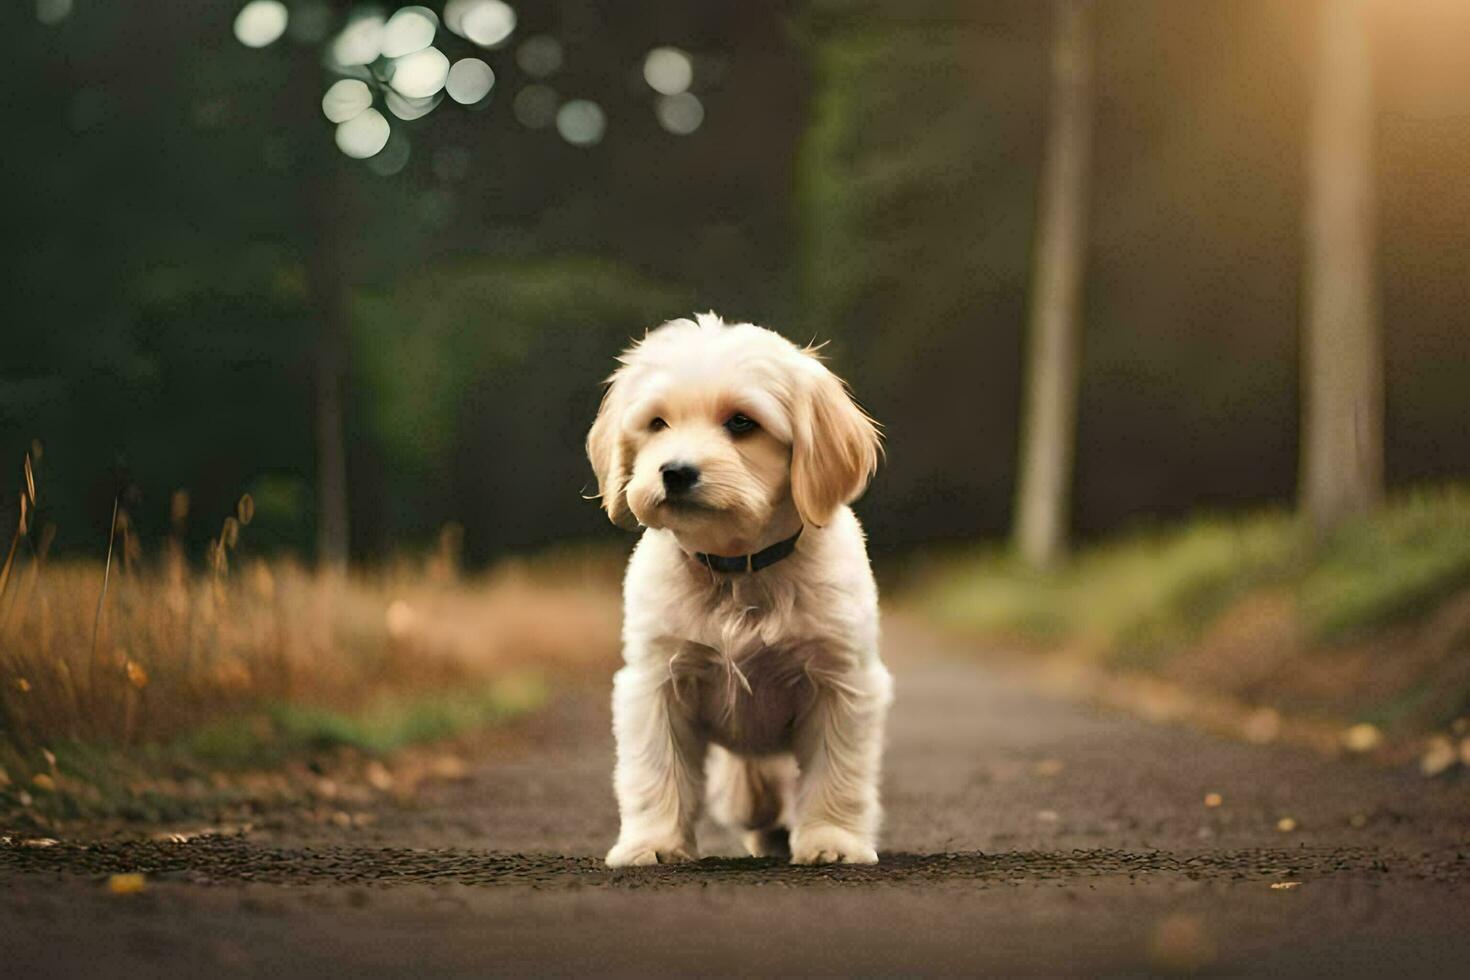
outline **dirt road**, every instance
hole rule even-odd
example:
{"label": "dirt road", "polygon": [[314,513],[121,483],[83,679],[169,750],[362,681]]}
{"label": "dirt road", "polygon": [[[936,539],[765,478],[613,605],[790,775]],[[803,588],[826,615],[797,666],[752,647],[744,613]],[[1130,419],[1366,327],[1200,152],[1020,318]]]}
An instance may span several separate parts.
{"label": "dirt road", "polygon": [[[523,743],[476,760],[468,780],[434,789],[419,809],[385,809],[371,828],[252,835],[177,844],[145,842],[0,848],[0,960],[7,976],[259,974],[270,976],[547,973],[1096,973],[1180,971],[1333,975],[1461,975],[1470,958],[1470,781],[1439,781],[1325,759],[1284,747],[1251,746],[1099,713],[1038,694],[1024,679],[978,663],[920,631],[897,629],[888,645],[898,688],[888,755],[883,863],[874,868],[790,868],[774,862],[717,857],[684,867],[606,871],[598,860],[615,834],[606,703],[598,693],[569,694],[535,722]],[[114,897],[100,883],[118,870],[148,873],[143,894]],[[735,843],[709,827],[701,838],[706,854],[733,855]]]}

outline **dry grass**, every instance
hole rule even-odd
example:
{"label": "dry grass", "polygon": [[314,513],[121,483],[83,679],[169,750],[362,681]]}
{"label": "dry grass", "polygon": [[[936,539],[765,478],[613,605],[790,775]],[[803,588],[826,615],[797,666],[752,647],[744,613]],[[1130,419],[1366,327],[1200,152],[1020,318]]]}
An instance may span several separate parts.
{"label": "dry grass", "polygon": [[117,518],[108,561],[46,561],[45,548],[30,540],[24,514],[34,513],[32,492],[22,503],[21,544],[0,580],[0,757],[14,770],[40,771],[64,744],[111,748],[174,743],[254,712],[281,708],[361,718],[382,717],[384,703],[468,696],[508,677],[610,663],[616,654],[618,619],[615,571],[605,562],[566,559],[505,566],[481,577],[463,578],[443,551],[424,561],[402,561],[375,574],[324,575],[289,561],[243,557],[240,548],[250,502],[226,522],[200,568],[187,562],[177,542],[166,542],[159,559],[144,562],[123,511]]}

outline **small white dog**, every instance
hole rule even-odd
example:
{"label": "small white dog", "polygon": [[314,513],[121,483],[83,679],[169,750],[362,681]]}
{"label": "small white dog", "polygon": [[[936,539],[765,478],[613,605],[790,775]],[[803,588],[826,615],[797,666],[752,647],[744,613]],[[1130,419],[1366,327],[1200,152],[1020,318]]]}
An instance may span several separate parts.
{"label": "small white dog", "polygon": [[614,682],[615,784],[622,830],[605,861],[615,867],[697,859],[695,828],[706,794],[714,817],[741,833],[748,852],[759,857],[789,848],[794,864],[875,863],[884,718],[891,700],[892,680],[880,659],[877,593],[859,523],[847,505],[864,491],[882,452],[877,427],[811,349],[801,349],[770,330],[706,315],[664,323],[621,356],[586,442],[604,507],[614,524],[646,528],[629,562],[624,587],[624,658]]}

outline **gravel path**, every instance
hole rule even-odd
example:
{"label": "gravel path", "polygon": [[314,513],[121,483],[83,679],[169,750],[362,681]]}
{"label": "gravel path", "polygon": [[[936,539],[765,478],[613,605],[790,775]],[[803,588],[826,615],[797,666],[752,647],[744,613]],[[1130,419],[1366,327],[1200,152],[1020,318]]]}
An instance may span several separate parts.
{"label": "gravel path", "polygon": [[[0,844],[0,961],[10,976],[261,974],[270,976],[545,973],[996,973],[1205,972],[1335,975],[1460,975],[1470,958],[1470,784],[1328,760],[1285,747],[1247,745],[1097,712],[1042,695],[1026,681],[900,622],[890,632],[890,660],[900,688],[891,727],[886,793],[889,816],[882,863],[875,868],[800,868],[736,858],[734,842],[712,827],[701,838],[707,859],[694,866],[608,871],[598,859],[615,834],[606,699],[601,686],[565,695],[517,740],[474,761],[469,779],[432,788],[415,809],[384,808],[369,829],[297,829],[169,843],[151,841],[63,842],[47,847]],[[103,883],[119,871],[148,874],[142,894],[113,896]]]}

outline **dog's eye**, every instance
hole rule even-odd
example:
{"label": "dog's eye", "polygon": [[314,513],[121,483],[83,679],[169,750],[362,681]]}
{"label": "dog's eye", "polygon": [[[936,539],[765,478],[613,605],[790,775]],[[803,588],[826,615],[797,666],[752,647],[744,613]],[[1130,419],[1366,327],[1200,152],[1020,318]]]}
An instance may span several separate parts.
{"label": "dog's eye", "polygon": [[750,432],[757,427],[755,421],[740,413],[735,413],[725,422],[724,427],[733,434],[738,435]]}
{"label": "dog's eye", "polygon": [[661,431],[668,428],[668,425],[666,421],[660,417],[655,417],[649,424],[649,429],[654,432]]}

